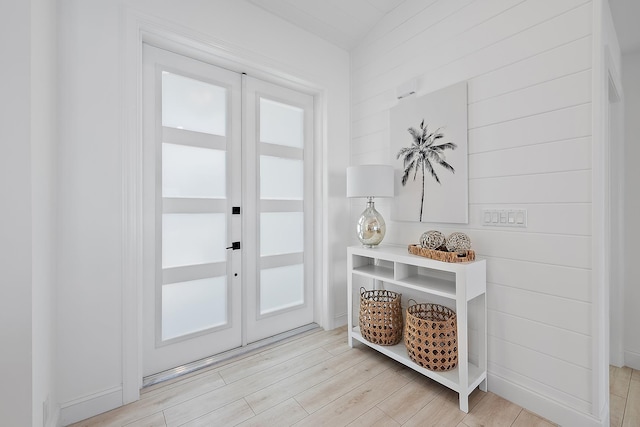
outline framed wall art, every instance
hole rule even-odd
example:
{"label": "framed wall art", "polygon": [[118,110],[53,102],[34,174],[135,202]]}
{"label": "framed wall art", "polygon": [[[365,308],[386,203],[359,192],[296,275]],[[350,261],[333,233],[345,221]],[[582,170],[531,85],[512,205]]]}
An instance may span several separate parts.
{"label": "framed wall art", "polygon": [[400,100],[398,105],[391,110],[390,119],[391,152],[395,183],[395,197],[391,211],[391,220],[404,221],[446,223],[468,223],[468,155],[467,132],[467,82],[462,82],[419,97],[411,97]]}

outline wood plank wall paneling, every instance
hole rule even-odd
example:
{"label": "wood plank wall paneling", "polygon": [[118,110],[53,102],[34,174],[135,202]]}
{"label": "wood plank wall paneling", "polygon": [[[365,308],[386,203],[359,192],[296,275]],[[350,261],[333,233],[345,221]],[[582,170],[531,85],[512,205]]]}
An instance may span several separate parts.
{"label": "wood plank wall paneling", "polygon": [[469,130],[469,154],[503,149],[584,137],[591,135],[591,104],[587,103],[579,106],[569,107],[511,121]]}
{"label": "wood plank wall paneling", "polygon": [[[568,299],[559,298],[555,296],[534,291],[527,291],[505,286],[488,283],[487,302],[488,309],[501,312],[550,326],[585,335],[590,335],[591,326],[589,321],[591,316],[591,307],[590,303]],[[550,339],[547,346],[561,345]],[[549,350],[543,347],[537,350],[546,354]],[[539,326],[530,323],[529,327],[533,329]],[[522,330],[523,335],[528,335],[529,330]],[[575,354],[576,359],[583,356]]]}
{"label": "wood plank wall paneling", "polygon": [[[552,204],[530,204],[526,205],[514,204],[508,204],[518,209],[523,208],[528,209],[528,224],[527,228],[521,228],[509,229],[513,232],[562,234],[575,235],[590,235],[591,206],[587,203],[569,203],[565,204],[557,203]],[[476,204],[470,206],[470,218],[469,227],[474,228],[478,227],[482,228],[483,209],[499,208],[504,205],[484,204]]]}
{"label": "wood plank wall paneling", "polygon": [[488,353],[492,363],[497,364],[569,395],[586,402],[590,401],[590,371],[559,359],[542,354],[537,351],[500,339],[491,335],[488,340]]}
{"label": "wood plank wall paneling", "polygon": [[[384,64],[380,60],[381,54],[388,55],[398,55],[395,50],[409,40],[423,41],[426,37],[417,37],[428,32],[436,33],[435,29],[439,29],[438,24],[442,22],[446,17],[473,2],[473,0],[455,0],[448,2],[434,1],[424,2],[425,7],[419,7],[419,0],[407,2],[399,7],[398,13],[385,19],[381,25],[375,27],[380,30],[385,30],[385,23],[389,23],[386,32],[372,31],[357,50],[353,52],[352,66],[357,70],[373,69],[372,72],[380,72],[376,65]],[[431,43],[435,40],[431,38],[427,41]]]}
{"label": "wood plank wall paneling", "polygon": [[[353,102],[358,103],[387,89],[387,82],[390,78],[402,82],[417,76],[413,70],[420,69],[420,74],[426,74],[475,53],[481,53],[511,37],[519,39],[518,35],[535,29],[536,25],[568,11],[577,20],[586,15],[591,16],[590,4],[585,5],[585,0],[568,0],[560,2],[553,0],[541,0],[534,2],[524,2],[520,0],[477,0],[468,6],[451,15],[414,37],[399,40],[396,48],[387,52],[380,52],[363,67],[359,67],[355,58],[352,62],[354,73],[362,73],[363,77],[352,82],[352,92]],[[472,58],[495,69],[495,64],[482,61],[483,56]],[[538,54],[549,49],[547,45],[536,50]],[[556,25],[567,24],[566,20],[561,20]],[[457,1],[443,2],[450,6]],[[552,42],[551,46],[559,46],[558,41]]]}
{"label": "wood plank wall paneling", "polygon": [[535,85],[562,76],[574,74],[591,68],[591,57],[592,39],[587,36],[534,56],[522,60],[477,77],[470,82],[468,93],[469,104]]}
{"label": "wood plank wall paneling", "polygon": [[[397,105],[396,87],[412,79],[418,80],[418,96],[466,80],[468,84],[469,162],[469,225],[396,223],[387,216],[389,243],[405,244],[417,241],[422,230],[437,229],[447,233],[462,230],[469,234],[478,253],[487,259],[489,363],[492,374],[577,411],[589,414],[591,394],[591,169],[592,5],[590,0],[429,0],[407,0],[385,17],[352,53],[352,120],[351,165],[391,161],[389,124],[391,108]],[[520,207],[528,210],[528,227],[503,229],[481,226],[482,208]],[[352,205],[354,219],[362,209],[361,204]]]}
{"label": "wood plank wall paneling", "polygon": [[504,204],[523,203],[591,203],[591,170],[578,171],[558,172],[543,174],[485,178],[470,180],[469,187],[469,203],[500,203]]}
{"label": "wood plank wall paneling", "polygon": [[[591,40],[591,7],[587,4],[537,24],[485,48],[462,57],[448,64],[442,63],[432,70],[411,69],[410,78],[420,78],[419,93],[427,93],[465,79],[469,80],[469,86],[474,85],[474,78],[478,78],[493,71],[497,71],[507,66],[560,48],[566,44],[577,41],[585,37]],[[352,100],[354,104],[352,115],[354,122],[375,112],[385,110],[396,104],[395,88],[398,84],[385,86],[381,92],[374,92],[370,85],[359,80],[353,82],[354,87],[359,84],[366,91],[366,99],[359,101],[354,96]],[[359,70],[353,69],[354,76]],[[354,52],[354,59],[357,54],[358,50]],[[433,60],[439,60],[435,57],[429,58]]]}
{"label": "wood plank wall paneling", "polygon": [[591,141],[590,137],[584,137],[514,148],[469,155],[469,179],[507,176],[542,174],[557,172],[586,170],[591,169]]}
{"label": "wood plank wall paneling", "polygon": [[544,323],[545,318],[534,328],[530,328],[530,322],[526,319],[497,311],[489,310],[488,315],[488,326],[494,332],[494,336],[508,342],[534,350],[546,347],[549,342],[557,343],[546,350],[545,354],[578,366],[589,369],[591,362],[590,339],[586,334],[572,333],[562,328],[548,325]]}
{"label": "wood plank wall paneling", "polygon": [[508,285],[514,288],[584,302],[589,302],[591,294],[590,277],[589,270],[561,265],[548,264],[502,258],[486,257],[487,263],[487,282],[505,286]]}
{"label": "wood plank wall paneling", "polygon": [[591,101],[591,72],[588,70],[580,73],[562,77],[529,87],[474,103],[469,105],[468,127],[472,129],[497,123],[502,123],[508,121],[569,107],[584,104]]}

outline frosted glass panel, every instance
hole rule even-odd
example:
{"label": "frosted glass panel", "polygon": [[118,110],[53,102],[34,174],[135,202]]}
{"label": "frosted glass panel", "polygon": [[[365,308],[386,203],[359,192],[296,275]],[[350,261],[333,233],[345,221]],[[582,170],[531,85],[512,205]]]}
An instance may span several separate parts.
{"label": "frosted glass panel", "polygon": [[303,186],[304,182],[303,167],[303,161],[270,156],[260,156],[260,194],[262,199],[299,200],[303,200]]}
{"label": "frosted glass panel", "polygon": [[303,230],[303,212],[284,212],[280,213],[260,213],[260,236],[261,256],[303,252],[304,237]]}
{"label": "frosted glass panel", "polygon": [[300,108],[266,99],[260,97],[260,141],[270,143],[300,148],[303,148],[303,143],[304,139],[303,128],[304,111]]}
{"label": "frosted glass panel", "polygon": [[162,214],[162,268],[226,261],[226,227],[225,214]]}
{"label": "frosted glass panel", "polygon": [[162,197],[184,198],[207,198],[224,199],[226,195],[226,151],[164,143],[162,143]]}
{"label": "frosted glass panel", "polygon": [[304,273],[303,264],[295,265],[262,270],[260,280],[260,313],[264,314],[302,304],[304,301]]}
{"label": "frosted glass panel", "polygon": [[226,89],[219,86],[167,72],[162,72],[162,122],[163,126],[200,132],[210,134],[226,136]]}
{"label": "frosted glass panel", "polygon": [[226,277],[216,277],[166,285],[162,285],[162,339],[166,340],[218,326],[227,324],[227,294]]}

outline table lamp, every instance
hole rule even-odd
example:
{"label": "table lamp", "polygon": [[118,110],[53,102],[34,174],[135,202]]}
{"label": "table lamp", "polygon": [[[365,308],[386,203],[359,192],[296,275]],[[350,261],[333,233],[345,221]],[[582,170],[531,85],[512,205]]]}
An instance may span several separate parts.
{"label": "table lamp", "polygon": [[360,241],[365,247],[373,248],[380,244],[384,237],[386,230],[385,222],[382,216],[375,208],[373,197],[394,197],[394,171],[392,166],[388,165],[360,165],[348,167],[347,172],[347,197],[351,198],[360,197],[368,199],[366,208],[361,215],[357,224],[357,234]]}

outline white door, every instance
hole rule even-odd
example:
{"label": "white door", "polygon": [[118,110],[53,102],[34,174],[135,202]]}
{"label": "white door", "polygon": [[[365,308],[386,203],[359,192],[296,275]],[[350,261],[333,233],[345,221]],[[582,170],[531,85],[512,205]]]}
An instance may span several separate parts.
{"label": "white door", "polygon": [[145,281],[143,303],[143,372],[145,376],[188,363],[241,345],[241,328],[242,304],[239,272],[241,267],[239,251],[227,250],[230,242],[240,240],[241,218],[231,215],[232,207],[240,205],[241,78],[238,74],[191,59],[144,45],[144,167]]}
{"label": "white door", "polygon": [[312,241],[313,236],[312,211],[313,173],[311,165],[312,121],[312,97],[180,55],[145,45],[143,54],[144,148],[144,251],[145,255],[143,309],[143,375],[147,376],[235,348],[313,322]]}
{"label": "white door", "polygon": [[313,322],[313,162],[312,155],[313,125],[313,96],[245,76],[246,82],[243,95],[245,110],[245,141],[244,150],[246,215],[244,229],[248,244],[244,246],[246,304],[246,338],[249,343]]}

